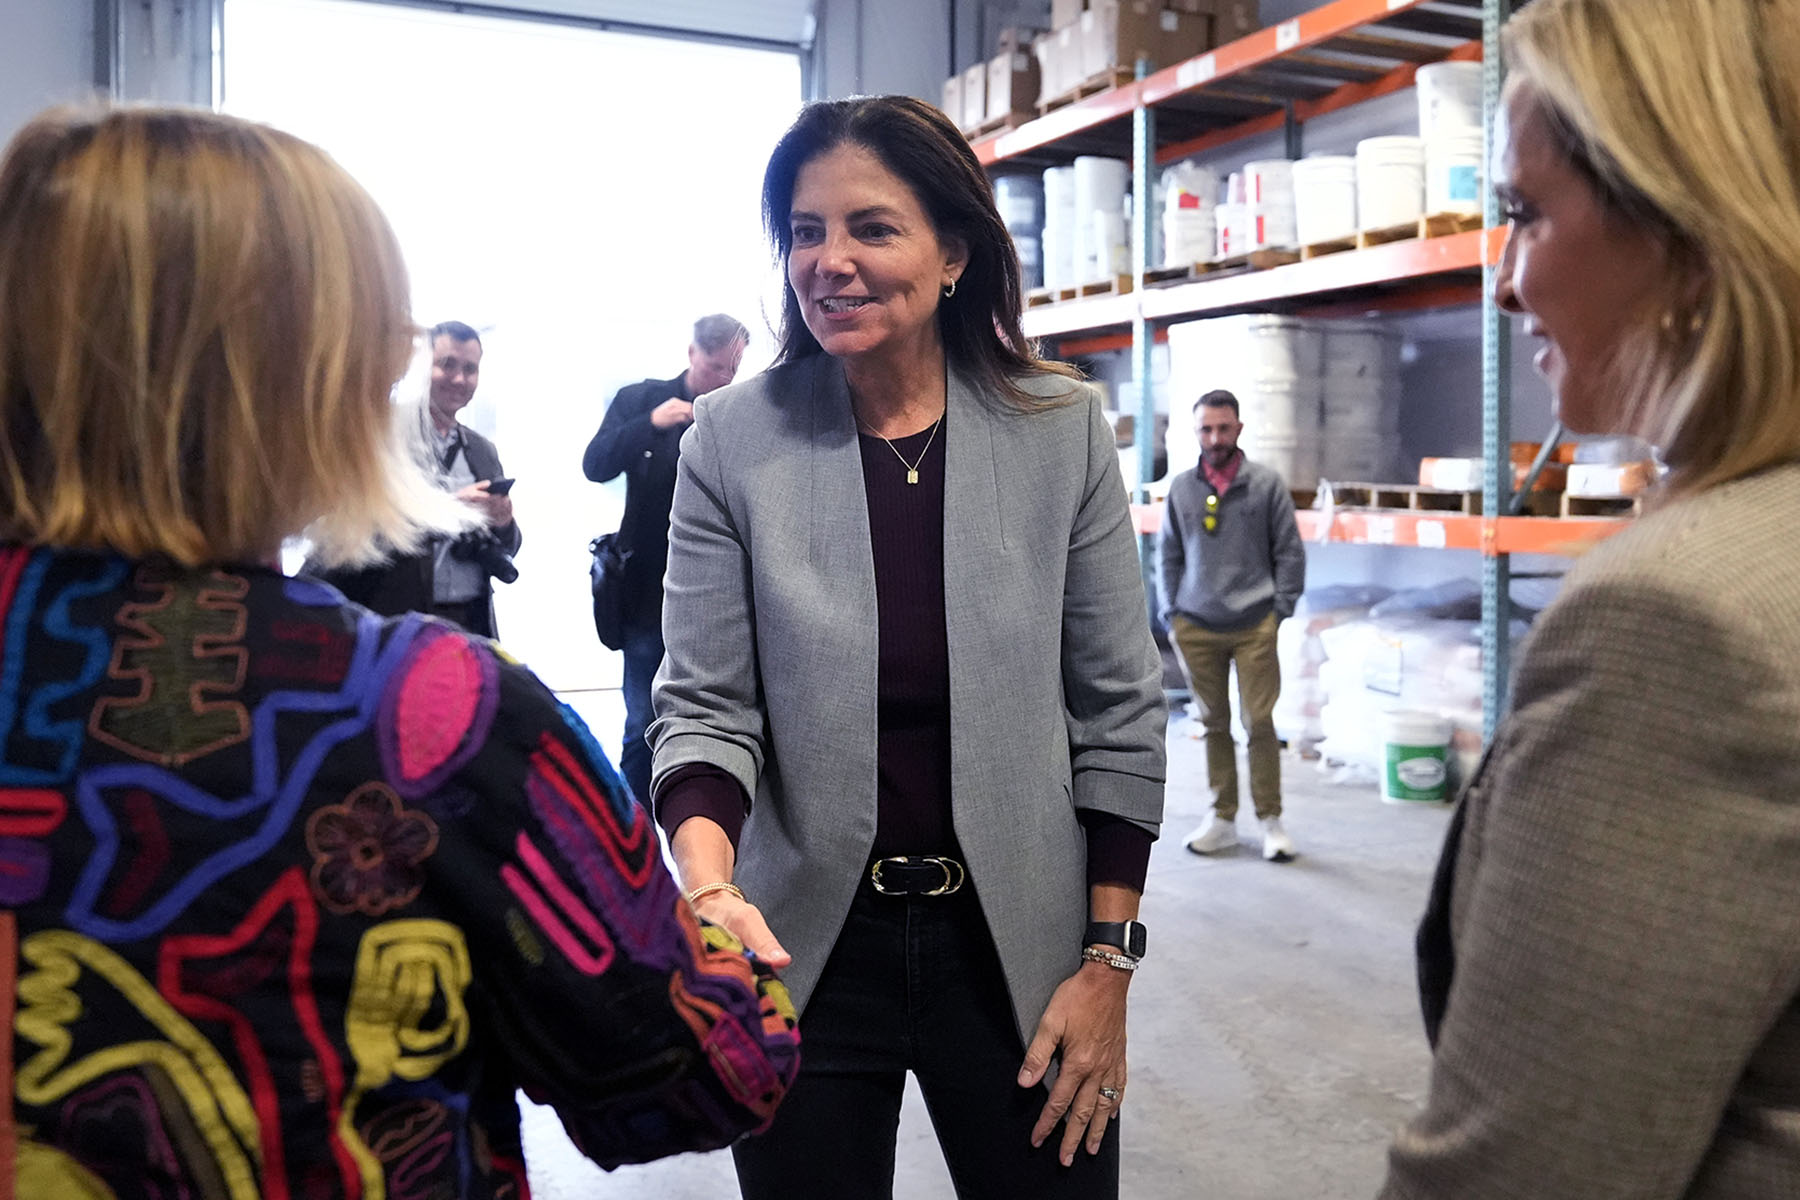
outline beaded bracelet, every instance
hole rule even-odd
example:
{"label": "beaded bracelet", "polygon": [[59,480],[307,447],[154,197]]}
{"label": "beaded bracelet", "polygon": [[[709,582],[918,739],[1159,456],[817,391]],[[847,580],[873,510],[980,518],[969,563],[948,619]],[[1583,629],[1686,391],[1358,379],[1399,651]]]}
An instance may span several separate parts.
{"label": "beaded bracelet", "polygon": [[699,899],[716,892],[727,892],[741,900],[745,900],[743,892],[731,882],[725,881],[719,881],[701,885],[684,893],[686,899],[690,906],[695,905]]}
{"label": "beaded bracelet", "polygon": [[1118,970],[1130,972],[1139,969],[1140,961],[1127,956],[1090,946],[1082,949],[1081,956],[1084,961],[1101,963]]}

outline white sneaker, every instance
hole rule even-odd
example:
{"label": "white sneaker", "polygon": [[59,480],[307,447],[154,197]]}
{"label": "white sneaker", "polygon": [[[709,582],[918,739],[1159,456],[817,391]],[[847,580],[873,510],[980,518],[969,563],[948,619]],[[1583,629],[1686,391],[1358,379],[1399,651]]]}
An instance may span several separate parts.
{"label": "white sneaker", "polygon": [[1265,860],[1276,862],[1285,862],[1291,860],[1295,853],[1292,841],[1283,829],[1279,816],[1262,819],[1263,839],[1262,853]]}
{"label": "white sneaker", "polygon": [[1185,844],[1188,850],[1201,855],[1210,854],[1237,845],[1239,841],[1234,820],[1224,818],[1215,813],[1210,816],[1208,823],[1198,828],[1188,836]]}

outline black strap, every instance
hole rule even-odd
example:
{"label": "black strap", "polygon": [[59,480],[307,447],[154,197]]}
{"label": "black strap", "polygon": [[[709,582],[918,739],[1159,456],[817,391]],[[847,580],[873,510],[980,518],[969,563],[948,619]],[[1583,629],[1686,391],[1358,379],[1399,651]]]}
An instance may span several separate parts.
{"label": "black strap", "polygon": [[442,471],[446,476],[450,473],[458,455],[462,454],[464,450],[463,434],[460,425],[455,425],[453,429],[450,443],[445,453],[442,463]]}

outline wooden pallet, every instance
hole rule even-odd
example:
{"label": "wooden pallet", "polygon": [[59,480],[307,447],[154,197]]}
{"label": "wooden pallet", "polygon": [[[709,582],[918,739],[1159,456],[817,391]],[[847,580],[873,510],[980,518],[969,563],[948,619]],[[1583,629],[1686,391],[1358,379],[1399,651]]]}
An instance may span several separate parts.
{"label": "wooden pallet", "polygon": [[1415,221],[1377,229],[1364,230],[1358,233],[1355,240],[1357,249],[1365,249],[1381,244],[1446,236],[1483,228],[1482,216],[1474,214],[1443,213],[1423,216]]}
{"label": "wooden pallet", "polygon": [[1089,96],[1121,86],[1135,79],[1135,72],[1124,68],[1113,68],[1107,71],[1091,76],[1075,87],[1041,103],[1038,108],[1041,115],[1070,105]]}
{"label": "wooden pallet", "polygon": [[1639,495],[1625,496],[1574,496],[1565,493],[1562,498],[1560,515],[1564,517],[1630,517],[1641,513],[1643,496]]}
{"label": "wooden pallet", "polygon": [[1073,291],[1073,298],[1084,298],[1105,295],[1121,295],[1130,293],[1133,289],[1133,277],[1128,274],[1118,274],[1105,278],[1086,282],[1064,292]]}
{"label": "wooden pallet", "polygon": [[1358,249],[1358,237],[1352,236],[1303,245],[1300,250],[1300,255],[1303,261],[1307,261],[1324,256]]}
{"label": "wooden pallet", "polygon": [[[1484,515],[1484,496],[1481,490],[1444,489],[1404,484],[1333,482],[1330,487],[1333,501],[1338,508],[1363,509],[1389,509],[1473,516]],[[1528,515],[1552,516],[1558,513],[1562,501],[1561,492],[1533,491],[1528,496],[1523,512]]]}
{"label": "wooden pallet", "polygon": [[1057,290],[1045,288],[1035,288],[1027,291],[1025,302],[1026,308],[1035,308],[1055,303],[1058,298]]}
{"label": "wooden pallet", "polygon": [[964,131],[967,138],[972,142],[1005,132],[1010,132],[1034,117],[1035,113],[1010,113],[999,117],[992,118]]}
{"label": "wooden pallet", "polygon": [[1213,276],[1257,270],[1265,270],[1298,262],[1301,256],[1297,250],[1277,249],[1265,249],[1221,260],[1202,262],[1184,266],[1159,268],[1145,273],[1145,287],[1167,287]]}

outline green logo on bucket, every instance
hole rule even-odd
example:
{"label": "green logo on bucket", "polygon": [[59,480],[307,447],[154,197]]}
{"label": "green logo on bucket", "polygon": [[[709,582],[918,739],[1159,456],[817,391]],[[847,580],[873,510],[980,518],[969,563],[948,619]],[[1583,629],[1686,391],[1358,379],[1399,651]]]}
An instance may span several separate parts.
{"label": "green logo on bucket", "polygon": [[1440,791],[1446,782],[1446,768],[1442,757],[1419,757],[1400,761],[1395,766],[1395,772],[1400,783],[1406,788],[1419,791]]}

